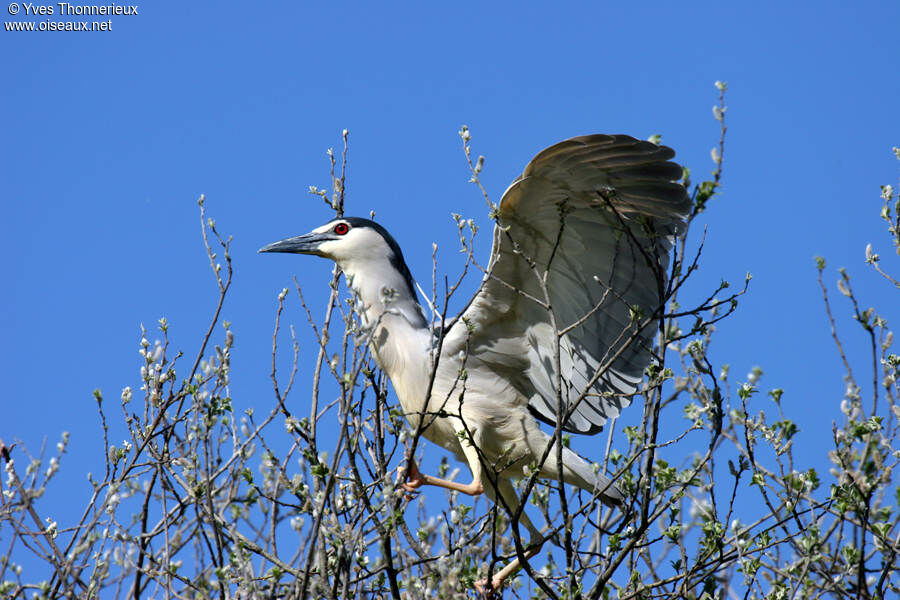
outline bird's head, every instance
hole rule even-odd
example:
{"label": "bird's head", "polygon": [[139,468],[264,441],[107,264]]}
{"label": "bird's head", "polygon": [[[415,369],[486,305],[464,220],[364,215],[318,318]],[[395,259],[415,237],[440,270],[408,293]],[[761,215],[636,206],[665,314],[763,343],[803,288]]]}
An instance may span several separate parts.
{"label": "bird's head", "polygon": [[388,257],[392,252],[391,245],[385,238],[393,240],[385,230],[370,220],[352,217],[345,217],[332,220],[306,234],[288,238],[264,246],[259,252],[276,252],[315,255],[331,259],[339,263],[381,255]]}
{"label": "bird's head", "polygon": [[391,274],[401,277],[406,283],[412,297],[415,297],[413,281],[399,246],[392,236],[380,225],[371,220],[357,217],[343,217],[332,220],[306,234],[281,240],[265,246],[258,252],[275,252],[316,255],[334,260],[344,271],[355,275],[364,270],[388,281]]}

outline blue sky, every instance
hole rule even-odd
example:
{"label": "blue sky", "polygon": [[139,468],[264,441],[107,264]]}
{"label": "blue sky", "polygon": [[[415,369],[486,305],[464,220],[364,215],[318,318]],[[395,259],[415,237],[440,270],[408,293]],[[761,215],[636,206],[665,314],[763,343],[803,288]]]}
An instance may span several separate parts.
{"label": "blue sky", "polygon": [[[99,428],[90,391],[99,387],[111,399],[126,385],[138,386],[140,326],[168,317],[176,346],[194,352],[214,303],[215,291],[201,243],[196,198],[203,192],[221,231],[234,236],[235,287],[224,312],[236,332],[234,394],[238,407],[271,406],[268,366],[275,296],[296,274],[319,307],[330,267],[322,260],[255,254],[260,245],[311,229],[330,217],[327,208],[305,190],[329,184],[325,149],[339,146],[341,129],[351,130],[348,213],[366,216],[371,209],[403,246],[414,275],[427,287],[432,240],[441,247],[441,267],[458,265],[451,211],[488,222],[483,201],[468,180],[457,131],[464,122],[473,132],[473,151],[487,157],[483,181],[495,199],[537,151],[563,138],[589,133],[661,134],[698,180],[713,168],[708,152],[717,139],[714,80],[728,81],[728,134],[723,191],[700,222],[709,227],[705,261],[694,292],[699,295],[723,278],[738,283],[749,270],[755,277],[738,313],[722,325],[714,350],[715,361],[731,363],[738,379],[755,364],[765,369],[764,386],[785,388],[785,410],[797,419],[812,449],[826,443],[843,391],[840,363],[830,341],[815,278],[813,255],[827,256],[832,287],[838,266],[849,267],[865,304],[878,306],[888,319],[900,317],[889,283],[866,273],[863,250],[868,241],[898,270],[879,219],[879,184],[897,182],[898,163],[889,150],[900,143],[897,27],[900,7],[896,2],[693,3],[366,3],[158,3],[139,4],[140,15],[112,17],[111,32],[0,32],[5,82],[0,97],[4,131],[0,148],[0,282],[0,375],[4,384],[0,437],[37,449],[46,435],[53,444],[64,429],[72,432],[69,469],[64,462],[57,489],[89,494],[83,471],[101,469]],[[863,338],[843,320],[852,348]],[[484,231],[479,249],[485,260],[489,236]],[[295,305],[291,320],[305,323]]]}

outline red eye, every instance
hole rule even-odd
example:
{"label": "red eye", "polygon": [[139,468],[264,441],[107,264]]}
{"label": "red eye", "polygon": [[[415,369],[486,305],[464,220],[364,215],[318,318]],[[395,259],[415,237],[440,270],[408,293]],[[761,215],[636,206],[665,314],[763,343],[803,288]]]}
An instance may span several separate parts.
{"label": "red eye", "polygon": [[345,223],[339,223],[334,226],[333,230],[335,234],[341,235],[345,235],[349,231],[350,227]]}

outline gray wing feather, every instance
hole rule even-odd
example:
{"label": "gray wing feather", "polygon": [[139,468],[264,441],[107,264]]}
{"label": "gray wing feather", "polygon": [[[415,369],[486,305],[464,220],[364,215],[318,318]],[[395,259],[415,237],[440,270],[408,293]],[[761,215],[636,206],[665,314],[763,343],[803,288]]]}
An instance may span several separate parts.
{"label": "gray wing feather", "polygon": [[[660,307],[672,241],[691,205],[686,191],[676,180],[682,176],[681,168],[670,160],[675,153],[669,148],[621,135],[593,135],[572,138],[540,151],[502,196],[490,262],[482,286],[450,331],[446,342],[451,353],[467,343],[469,355],[511,380],[539,418],[554,425],[558,419],[554,351],[556,331],[568,330],[560,339],[560,368],[563,398],[573,410],[563,428],[576,433],[595,433],[629,403],[650,360],[653,326],[640,330],[633,314],[653,315]],[[546,272],[549,301],[557,325],[554,330],[540,278]]]}

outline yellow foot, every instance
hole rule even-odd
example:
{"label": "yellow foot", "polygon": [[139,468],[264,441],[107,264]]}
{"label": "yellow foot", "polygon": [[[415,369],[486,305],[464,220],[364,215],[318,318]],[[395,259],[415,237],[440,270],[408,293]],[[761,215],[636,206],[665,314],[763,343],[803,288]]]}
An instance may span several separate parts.
{"label": "yellow foot", "polygon": [[478,580],[474,584],[475,589],[479,597],[487,599],[497,595],[500,591],[503,584],[503,580],[498,580],[496,576],[489,582],[487,579]]}
{"label": "yellow foot", "polygon": [[427,478],[420,472],[414,459],[410,459],[407,477],[407,481],[401,484],[401,486],[409,495],[417,491],[420,486],[427,484]]}
{"label": "yellow foot", "polygon": [[414,459],[410,459],[407,477],[407,481],[401,485],[406,492],[410,493],[414,492],[424,485],[432,485],[474,496],[482,494],[484,490],[480,480],[476,478],[469,484],[464,484],[422,474],[419,470]]}

